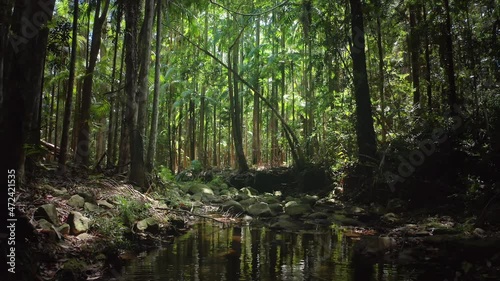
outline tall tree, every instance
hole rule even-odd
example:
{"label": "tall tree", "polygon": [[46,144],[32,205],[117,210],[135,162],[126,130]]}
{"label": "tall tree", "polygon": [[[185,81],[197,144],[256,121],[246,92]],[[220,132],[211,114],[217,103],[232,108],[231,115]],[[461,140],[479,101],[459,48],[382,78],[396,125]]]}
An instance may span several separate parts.
{"label": "tall tree", "polygon": [[363,9],[361,0],[350,0],[351,16],[351,32],[352,38],[351,55],[353,63],[353,77],[354,91],[356,103],[356,130],[358,150],[358,158],[361,163],[370,162],[374,160],[376,156],[376,138],[373,125],[372,110],[368,82],[366,63],[364,31]]}
{"label": "tall tree", "polygon": [[125,20],[126,24],[124,44],[126,49],[125,56],[126,69],[125,82],[125,90],[127,97],[125,119],[127,127],[130,147],[130,167],[129,180],[142,188],[145,183],[144,163],[143,154],[144,148],[141,135],[137,126],[137,100],[136,95],[137,91],[138,71],[138,46],[137,42],[138,36],[138,18],[140,14],[139,1],[124,1]]}
{"label": "tall tree", "polygon": [[152,117],[148,147],[146,161],[146,167],[148,172],[152,172],[154,165],[154,158],[155,158],[157,142],[158,120],[159,113],[158,112],[159,101],[160,81],[160,70],[161,72],[160,58],[162,38],[162,17],[161,0],[159,0],[156,5],[156,35],[155,58],[155,70],[154,91],[153,102]]}
{"label": "tall tree", "polygon": [[108,11],[110,0],[104,0],[104,6],[101,12],[101,1],[98,0],[95,12],[92,35],[92,39],[88,64],[85,73],[82,92],[82,97],[80,117],[80,122],[76,152],[76,160],[85,165],[89,165],[90,147],[90,131],[91,129],[89,125],[93,83],[94,72],[101,44],[103,25],[107,18]]}
{"label": "tall tree", "polygon": [[[44,61],[46,50],[48,34],[47,22],[51,20],[53,12],[55,1],[16,1],[11,18],[10,31],[8,35],[2,34],[2,39],[6,38],[10,44],[4,45],[6,52],[0,55],[3,59],[3,78],[1,96],[2,101],[0,111],[0,132],[4,153],[2,153],[3,162],[7,164],[9,169],[16,169],[18,181],[22,182],[24,174],[25,160],[26,153],[24,147],[26,145],[37,148],[39,141],[39,131],[35,132],[38,125],[40,98]],[[2,25],[8,14],[12,12],[12,1],[2,1],[1,4],[6,4],[2,9]],[[7,44],[2,40],[0,44]]]}
{"label": "tall tree", "polygon": [[71,59],[70,57],[69,76],[67,86],[65,106],[63,121],[63,127],[62,131],[61,140],[59,160],[59,169],[61,172],[65,172],[65,167],[67,156],[69,133],[70,120],[71,116],[73,93],[75,78],[76,54],[77,50],[78,18],[78,11],[79,7],[78,4],[78,0],[74,0],[73,21],[72,36]]}

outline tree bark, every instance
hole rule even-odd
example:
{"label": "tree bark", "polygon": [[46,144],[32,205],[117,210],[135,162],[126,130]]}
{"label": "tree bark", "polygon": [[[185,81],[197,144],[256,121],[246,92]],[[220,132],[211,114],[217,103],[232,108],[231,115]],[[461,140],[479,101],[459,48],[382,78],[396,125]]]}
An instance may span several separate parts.
{"label": "tree bark", "polygon": [[111,0],[105,0],[103,9],[101,13],[101,1],[97,1],[92,34],[92,39],[88,66],[86,69],[83,86],[80,118],[79,122],[80,122],[76,152],[75,158],[77,162],[79,162],[85,165],[89,165],[90,151],[90,137],[91,129],[89,124],[90,120],[90,112],[92,96],[93,76],[101,43],[103,25],[107,17],[107,13],[110,1]]}
{"label": "tree bark", "polygon": [[138,51],[137,44],[138,34],[137,30],[139,11],[139,1],[124,1],[125,20],[126,24],[124,44],[126,49],[125,58],[126,67],[125,84],[125,91],[127,95],[127,100],[125,118],[127,125],[129,137],[130,151],[130,166],[129,181],[137,185],[142,188],[145,184],[144,161],[143,156],[144,146],[143,146],[141,134],[137,127],[137,102],[136,95],[137,91],[138,65]]}
{"label": "tree bark", "polygon": [[68,81],[66,95],[65,107],[63,121],[63,127],[62,131],[61,140],[59,160],[59,172],[65,172],[65,167],[67,155],[69,134],[69,130],[71,114],[72,107],[73,91],[75,79],[75,74],[76,54],[77,50],[78,10],[78,0],[74,0],[74,8],[72,38],[72,45],[70,63],[70,68]]}
{"label": "tree bark", "polygon": [[373,125],[372,110],[368,83],[367,74],[365,48],[364,29],[362,5],[361,0],[350,0],[351,11],[352,35],[353,44],[351,47],[351,55],[353,62],[353,77],[354,91],[356,103],[356,128],[358,151],[358,159],[363,164],[374,161],[376,156],[376,139]]}
{"label": "tree bark", "polygon": [[[234,145],[238,166],[238,170],[240,173],[248,170],[249,169],[244,152],[243,148],[242,137],[242,125],[240,117],[240,113],[239,96],[237,83],[239,78],[233,76],[231,71],[228,71],[229,92],[230,106],[230,114],[232,117],[232,134]],[[239,44],[239,37],[228,53],[229,62],[228,63],[230,66],[232,60],[233,69],[236,73],[238,68]]]}
{"label": "tree bark", "polygon": [[156,7],[156,27],[155,66],[154,94],[153,101],[152,117],[148,147],[146,161],[146,168],[149,173],[153,170],[156,151],[158,123],[159,112],[158,111],[159,102],[160,80],[160,64],[161,42],[162,37],[161,33],[162,29],[161,19],[162,12],[161,5],[161,1],[158,1]]}

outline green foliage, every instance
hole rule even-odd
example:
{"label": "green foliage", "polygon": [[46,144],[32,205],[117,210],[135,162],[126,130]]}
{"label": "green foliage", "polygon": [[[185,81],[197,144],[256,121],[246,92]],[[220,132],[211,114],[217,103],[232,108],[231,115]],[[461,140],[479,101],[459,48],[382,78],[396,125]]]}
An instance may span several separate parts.
{"label": "green foliage", "polygon": [[131,199],[123,197],[117,197],[119,203],[118,207],[120,215],[121,221],[125,226],[131,227],[136,221],[144,218],[148,216],[149,212],[150,204],[141,202]]}
{"label": "green foliage", "polygon": [[158,173],[160,177],[163,181],[175,181],[175,176],[169,168],[163,165],[160,165],[159,167],[159,171]]}
{"label": "green foliage", "polygon": [[189,168],[195,175],[200,173],[202,170],[203,169],[202,164],[199,160],[192,160],[191,163],[190,168]]}

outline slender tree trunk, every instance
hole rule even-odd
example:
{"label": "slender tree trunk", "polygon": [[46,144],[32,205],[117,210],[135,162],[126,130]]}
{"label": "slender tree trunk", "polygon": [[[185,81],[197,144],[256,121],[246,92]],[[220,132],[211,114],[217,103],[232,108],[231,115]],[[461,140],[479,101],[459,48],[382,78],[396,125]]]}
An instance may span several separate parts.
{"label": "slender tree trunk", "polygon": [[456,106],[458,106],[460,102],[457,96],[456,90],[455,75],[453,53],[453,47],[452,30],[449,0],[444,0],[444,5],[446,16],[445,32],[446,60],[447,64],[446,68],[446,72],[448,77],[448,102],[450,109],[451,113],[456,113]]}
{"label": "slender tree trunk", "polygon": [[130,167],[129,180],[137,185],[141,188],[145,186],[145,177],[143,153],[144,147],[142,142],[142,138],[137,126],[137,99],[136,99],[138,75],[138,51],[137,44],[138,34],[137,30],[139,11],[139,3],[135,1],[126,1],[124,4],[126,28],[124,44],[126,49],[125,60],[126,65],[125,86],[125,90],[127,97],[126,113],[125,117],[128,129],[130,149]]}
{"label": "slender tree trunk", "polygon": [[145,0],[145,8],[144,19],[139,37],[139,54],[138,61],[139,65],[138,90],[137,98],[138,108],[138,118],[137,123],[139,135],[142,139],[141,141],[145,141],[147,122],[147,105],[149,89],[149,85],[148,76],[149,72],[152,38],[152,31],[154,15],[154,6],[155,0]]}
{"label": "slender tree trunk", "polygon": [[[230,114],[232,117],[232,133],[237,162],[238,164],[238,170],[240,173],[248,170],[249,169],[244,152],[243,148],[242,137],[242,123],[240,117],[240,107],[238,85],[238,78],[234,77],[231,71],[228,71],[229,90],[230,108]],[[237,73],[239,58],[239,42],[240,38],[239,37],[228,53],[229,63],[227,64],[231,65],[231,59],[232,61],[233,68]]]}
{"label": "slender tree trunk", "polygon": [[418,5],[412,4],[409,9],[410,17],[410,44],[411,60],[412,78],[414,93],[413,98],[413,102],[415,106],[419,106],[421,97],[420,96],[420,67],[419,63],[420,47],[420,40],[419,31],[417,25],[417,13],[419,13]]}
{"label": "slender tree trunk", "polygon": [[[108,124],[107,155],[107,167],[112,167],[114,164],[116,152],[115,139],[116,125],[115,118],[118,119],[118,114],[115,114],[116,109],[117,111],[115,92],[110,97],[110,107]],[[114,42],[113,53],[113,61],[111,79],[111,92],[114,92],[115,88],[115,83],[117,63],[118,48],[118,41],[120,37],[121,29],[121,24],[122,14],[121,5],[122,4],[118,3],[118,8],[116,22],[116,26]]]}
{"label": "slender tree trunk", "polygon": [[385,114],[385,109],[386,105],[385,105],[384,82],[385,84],[384,77],[384,63],[383,50],[381,24],[380,12],[377,16],[377,42],[379,62],[379,91],[381,111],[381,124],[382,132],[381,130],[382,143],[386,144],[387,138],[387,126]]}
{"label": "slender tree trunk", "polygon": [[152,117],[150,133],[147,155],[146,166],[147,171],[150,172],[154,169],[154,161],[156,153],[158,122],[159,113],[158,110],[159,102],[160,80],[160,75],[161,67],[160,63],[161,43],[162,37],[161,33],[162,27],[162,17],[161,19],[162,12],[161,5],[161,1],[158,1],[156,7],[156,24],[157,22],[156,29],[155,66],[155,70],[154,93],[153,102]]}
{"label": "slender tree trunk", "polygon": [[368,82],[367,75],[365,49],[364,29],[362,3],[361,0],[350,0],[351,12],[352,34],[353,44],[351,48],[351,55],[353,62],[354,91],[356,103],[356,129],[358,149],[358,158],[361,163],[374,162],[376,155],[376,139],[373,125],[372,110]]}
{"label": "slender tree trunk", "polygon": [[[90,110],[92,97],[93,75],[97,60],[101,43],[103,25],[107,17],[107,13],[110,1],[111,0],[104,0],[104,6],[101,13],[101,1],[97,1],[92,34],[92,39],[89,60],[88,66],[86,70],[83,84],[82,99],[80,118],[80,124],[78,134],[78,138],[75,158],[77,162],[79,162],[87,166],[90,164],[90,131],[91,129],[89,124],[90,120]],[[96,157],[100,157],[97,154]]]}
{"label": "slender tree trunk", "polygon": [[72,43],[69,74],[68,82],[67,86],[65,106],[63,122],[63,128],[62,132],[60,149],[59,162],[59,170],[64,173],[65,167],[67,156],[69,134],[69,130],[71,114],[73,94],[74,83],[75,79],[75,74],[76,54],[77,50],[78,10],[78,0],[74,0],[74,6],[72,38]]}
{"label": "slender tree trunk", "polygon": [[429,40],[429,36],[428,32],[429,32],[428,24],[426,17],[426,11],[425,4],[424,2],[422,6],[423,8],[423,19],[425,23],[425,54],[426,68],[425,75],[426,83],[427,103],[428,111],[432,113],[432,93],[431,72],[430,55]]}
{"label": "slender tree trunk", "polygon": [[[254,94],[253,101],[253,106],[252,139],[252,164],[257,166],[260,162],[261,155],[260,134],[260,104],[258,96]],[[255,69],[256,73],[254,77],[254,85],[257,90],[260,91],[260,50],[258,50],[255,57],[256,65]],[[260,48],[260,17],[256,17],[256,33],[255,44],[256,48]]]}
{"label": "slender tree trunk", "polygon": [[14,6],[14,0],[1,0],[0,5],[3,9],[0,9],[0,107],[1,109],[4,97],[4,70],[9,68],[4,67],[6,63],[8,59],[6,56],[8,48],[8,42],[11,19],[12,10]]}

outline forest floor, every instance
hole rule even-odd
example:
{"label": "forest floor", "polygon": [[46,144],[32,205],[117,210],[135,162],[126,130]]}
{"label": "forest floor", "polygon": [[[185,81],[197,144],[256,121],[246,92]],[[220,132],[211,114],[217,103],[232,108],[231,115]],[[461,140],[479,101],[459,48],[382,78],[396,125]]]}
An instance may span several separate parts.
{"label": "forest floor", "polygon": [[264,225],[270,228],[291,231],[321,227],[341,226],[347,238],[360,241],[355,248],[355,254],[367,260],[381,259],[401,264],[424,263],[431,260],[446,263],[453,272],[456,280],[500,280],[500,226],[492,224],[480,228],[475,226],[473,218],[459,212],[444,214],[432,209],[409,210],[400,199],[391,200],[384,206],[377,204],[359,205],[340,201],[334,193],[318,190],[311,194],[295,189],[287,195],[280,191],[270,192],[260,192],[250,187],[237,188],[231,185],[231,180],[213,176],[208,184],[198,180],[185,182],[161,181],[143,194],[118,177],[112,178],[97,174],[88,174],[78,170],[71,171],[71,176],[59,177],[52,168],[39,174],[36,180],[20,190],[17,206],[24,219],[27,236],[24,254],[18,263],[28,269],[19,280],[102,280],[119,279],[122,266],[145,250],[170,242],[175,237],[184,233],[199,219],[207,219],[222,223],[240,223],[244,221]]}

